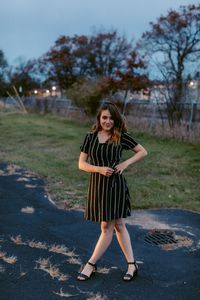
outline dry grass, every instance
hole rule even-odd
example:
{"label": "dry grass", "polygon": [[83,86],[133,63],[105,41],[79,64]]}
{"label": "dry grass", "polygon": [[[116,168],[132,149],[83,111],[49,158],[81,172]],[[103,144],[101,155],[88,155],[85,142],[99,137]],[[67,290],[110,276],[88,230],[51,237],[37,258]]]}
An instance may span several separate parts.
{"label": "dry grass", "polygon": [[8,165],[5,171],[1,171],[1,174],[0,175],[3,176],[7,176],[15,174],[21,174],[20,171],[20,167],[16,165],[12,164]]}
{"label": "dry grass", "polygon": [[44,249],[48,249],[48,247],[46,243],[38,241],[33,240],[29,241],[26,242],[22,241],[21,235],[19,235],[15,237],[12,236],[10,237],[11,241],[17,245],[27,245],[32,248]]}
{"label": "dry grass", "polygon": [[11,241],[17,245],[26,245],[26,243],[22,241],[21,235],[19,235],[15,237],[12,236],[10,237]]}
{"label": "dry grass", "polygon": [[32,207],[27,206],[27,207],[21,209],[21,212],[29,214],[31,214],[35,212],[35,209]]}
{"label": "dry grass", "polygon": [[184,247],[191,247],[193,243],[193,239],[192,241],[190,238],[183,236],[175,235],[174,237],[176,241],[176,243],[171,244],[167,244],[161,245],[162,249],[163,249],[167,251],[169,251]]}
{"label": "dry grass", "polygon": [[7,252],[4,252],[0,251],[0,259],[3,259],[5,257],[6,253]]}
{"label": "dry grass", "polygon": [[103,268],[98,268],[98,273],[107,274],[110,272],[110,269],[109,269],[105,267],[101,267]]}
{"label": "dry grass", "polygon": [[49,249],[50,252],[58,253],[61,254],[66,255],[66,254],[68,250],[68,249],[66,246],[62,245],[54,245],[56,244],[52,245]]}
{"label": "dry grass", "polygon": [[41,258],[35,262],[38,263],[41,267],[46,268],[48,268],[50,265],[50,259],[49,258],[45,259],[44,258]]}
{"label": "dry grass", "polygon": [[95,294],[94,293],[90,293],[89,299],[88,297],[87,300],[107,300],[109,299],[105,296],[102,296],[99,292]]}
{"label": "dry grass", "polygon": [[82,265],[82,261],[78,258],[72,257],[67,260],[70,264]]}
{"label": "dry grass", "polygon": [[58,279],[60,281],[67,281],[69,279],[69,275],[61,273],[57,265],[52,265],[49,260],[50,259],[42,259],[40,258],[37,262],[36,260],[37,265],[36,265],[35,269],[39,269],[44,271],[50,275],[52,279]]}
{"label": "dry grass", "polygon": [[60,276],[60,272],[59,268],[55,267],[57,266],[49,265],[51,266],[47,269],[42,268],[44,269],[43,270],[47,272],[53,279],[61,277]]}
{"label": "dry grass", "polygon": [[26,272],[20,272],[20,274],[19,278],[23,277],[28,273]]}
{"label": "dry grass", "polygon": [[69,279],[69,275],[60,273],[58,280],[61,281],[67,281]]}
{"label": "dry grass", "polygon": [[32,240],[33,241],[28,241],[28,245],[32,248],[44,249],[48,249],[48,245],[47,247],[46,243]]}
{"label": "dry grass", "polygon": [[15,264],[17,261],[17,257],[13,255],[14,256],[5,256],[1,258],[7,263],[10,264]]}
{"label": "dry grass", "polygon": [[129,115],[128,117],[127,115],[127,120],[129,127],[133,128],[136,130],[143,132],[150,133],[150,134],[155,136],[169,138],[173,138],[177,140],[184,141],[192,142],[196,142],[200,140],[200,124],[198,123],[193,124],[192,128],[188,128],[188,123],[186,122],[182,122],[182,124],[178,125],[178,124],[173,126],[175,127],[171,128],[166,120],[163,126],[161,120],[158,120],[147,118],[142,117],[142,118],[135,115]]}
{"label": "dry grass", "polygon": [[25,187],[30,188],[36,188],[38,186],[36,185],[26,184]]}
{"label": "dry grass", "polygon": [[68,293],[64,292],[63,291],[62,287],[59,292],[53,292],[54,294],[59,296],[62,297],[68,298],[74,296]]}
{"label": "dry grass", "polygon": [[40,249],[44,249],[54,253],[61,254],[70,258],[68,261],[69,263],[73,264],[77,264],[79,265],[83,263],[77,258],[78,256],[79,255],[75,254],[74,250],[70,250],[64,245],[56,245],[54,244],[49,246],[44,242],[37,241],[33,240],[29,241],[26,242],[22,241],[21,235],[19,235],[15,237],[13,236],[10,237],[11,241],[17,245],[27,245],[32,248]]}
{"label": "dry grass", "polygon": [[29,182],[29,179],[25,177],[20,177],[16,180],[19,182],[24,182],[22,181]]}
{"label": "dry grass", "polygon": [[51,246],[50,245],[49,252],[52,252],[60,254],[67,256],[78,256],[73,252],[75,251],[70,251],[66,246],[62,245],[55,245],[55,244]]}
{"label": "dry grass", "polygon": [[78,257],[77,253],[76,255],[74,251],[74,250],[69,251],[71,250],[67,251],[66,254],[66,255],[70,257]]}

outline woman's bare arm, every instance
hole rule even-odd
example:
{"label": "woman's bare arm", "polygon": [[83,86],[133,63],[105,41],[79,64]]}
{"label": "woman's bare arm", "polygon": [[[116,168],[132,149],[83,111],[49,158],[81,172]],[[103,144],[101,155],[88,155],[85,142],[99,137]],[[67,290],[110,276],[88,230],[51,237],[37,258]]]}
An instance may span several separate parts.
{"label": "woman's bare arm", "polygon": [[147,151],[146,150],[142,145],[138,144],[137,146],[133,148],[133,150],[135,153],[132,157],[123,162],[119,164],[115,167],[115,173],[121,173],[130,165],[140,160],[147,155]]}
{"label": "woman's bare arm", "polygon": [[79,169],[84,171],[86,172],[95,173],[99,173],[105,176],[111,176],[114,171],[114,169],[108,167],[104,167],[96,166],[92,165],[87,162],[88,156],[89,155],[81,151],[79,159]]}

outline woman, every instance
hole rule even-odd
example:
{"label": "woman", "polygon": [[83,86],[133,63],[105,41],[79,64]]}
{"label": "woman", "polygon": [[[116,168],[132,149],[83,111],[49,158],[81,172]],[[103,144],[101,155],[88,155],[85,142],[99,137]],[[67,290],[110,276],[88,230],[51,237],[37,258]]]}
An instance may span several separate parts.
{"label": "woman", "polygon": [[[104,253],[110,244],[115,230],[117,239],[128,263],[128,268],[127,272],[123,278],[126,282],[135,278],[138,272],[138,267],[134,258],[130,237],[123,219],[131,215],[130,198],[129,191],[125,179],[122,174],[125,169],[130,165],[138,161],[147,155],[147,151],[128,134],[125,124],[116,106],[110,102],[105,102],[98,111],[96,124],[93,128],[92,132],[87,134],[81,149],[81,153],[79,159],[79,169],[91,173],[86,208],[85,219],[100,222],[101,226],[101,234],[92,255],[82,271],[78,276],[77,279],[82,281],[90,279],[95,273],[96,269],[96,263]],[[134,155],[125,161],[120,162],[122,150],[133,150]]]}

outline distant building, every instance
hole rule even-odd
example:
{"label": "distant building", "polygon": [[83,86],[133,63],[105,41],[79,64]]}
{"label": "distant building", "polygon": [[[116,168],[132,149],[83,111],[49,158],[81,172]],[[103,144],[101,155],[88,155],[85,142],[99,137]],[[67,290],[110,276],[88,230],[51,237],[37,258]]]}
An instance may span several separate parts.
{"label": "distant building", "polygon": [[[196,78],[198,79],[191,80],[187,80],[184,85],[183,93],[181,101],[183,103],[199,103],[200,105],[200,78]],[[167,100],[167,96],[168,98],[170,90],[169,92],[164,84],[155,84],[151,89],[150,95],[150,99],[149,99],[151,103],[165,103]]]}
{"label": "distant building", "polygon": [[191,81],[187,82],[186,93],[185,97],[186,95],[185,99],[187,103],[188,102],[196,103],[200,104],[200,78],[198,78],[194,80],[189,80]]}

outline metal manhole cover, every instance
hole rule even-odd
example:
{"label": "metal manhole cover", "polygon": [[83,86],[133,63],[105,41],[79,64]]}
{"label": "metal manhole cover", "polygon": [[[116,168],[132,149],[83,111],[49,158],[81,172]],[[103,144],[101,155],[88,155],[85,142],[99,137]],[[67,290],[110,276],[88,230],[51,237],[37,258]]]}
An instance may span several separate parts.
{"label": "metal manhole cover", "polygon": [[153,245],[157,245],[172,244],[176,244],[177,242],[177,240],[175,238],[175,232],[168,230],[151,230],[145,237],[144,239],[145,241],[146,242]]}

